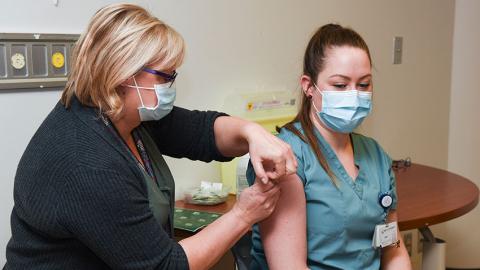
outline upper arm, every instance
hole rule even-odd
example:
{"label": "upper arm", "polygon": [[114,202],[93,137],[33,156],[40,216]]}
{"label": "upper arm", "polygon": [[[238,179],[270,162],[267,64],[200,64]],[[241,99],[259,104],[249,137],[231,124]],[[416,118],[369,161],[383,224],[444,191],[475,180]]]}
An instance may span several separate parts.
{"label": "upper arm", "polygon": [[[299,138],[287,131],[279,135],[279,138],[290,144],[297,160],[298,165],[296,174],[284,176],[278,180],[281,190],[280,196],[274,211],[268,218],[259,223],[260,232],[265,254],[270,269],[305,269],[307,260],[307,244],[306,221],[306,201],[304,189],[305,176],[303,163],[302,142]],[[251,163],[249,162],[246,174],[249,184],[253,185],[255,178],[255,172]]]}
{"label": "upper arm", "polygon": [[60,224],[108,265],[114,269],[188,269],[188,262],[182,247],[171,239],[155,219],[149,207],[148,197],[134,176],[128,177],[116,172],[93,169],[79,169],[69,176],[62,191],[61,204],[57,210]]}
{"label": "upper arm", "polygon": [[185,157],[194,160],[199,160],[208,162],[214,160],[224,161],[230,159],[222,155],[217,148],[215,141],[214,127],[214,123],[217,117],[226,115],[222,113],[211,111],[193,111],[178,107],[174,107],[170,114],[158,121],[150,121],[142,123],[148,131],[159,148],[162,154],[178,158]]}
{"label": "upper arm", "polygon": [[270,269],[306,269],[307,253],[306,224],[306,204],[303,185],[298,176],[295,174],[282,177],[279,182],[281,190],[281,194],[274,211],[271,216],[259,223],[262,242],[267,260]]}
{"label": "upper arm", "polygon": [[[298,181],[303,185],[306,183],[306,180],[304,168],[302,140],[295,135],[289,131],[282,129],[281,133],[277,137],[284,141],[291,146],[291,148],[295,156],[297,163],[297,167],[296,176]],[[246,177],[249,185],[253,185],[255,181],[256,175],[255,171],[252,164],[250,159],[247,168],[246,173]]]}

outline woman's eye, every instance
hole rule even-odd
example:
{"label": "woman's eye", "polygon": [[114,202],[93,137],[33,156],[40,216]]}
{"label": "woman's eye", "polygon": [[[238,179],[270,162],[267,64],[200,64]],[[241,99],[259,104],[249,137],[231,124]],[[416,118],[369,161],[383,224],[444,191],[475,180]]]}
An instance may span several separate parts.
{"label": "woman's eye", "polygon": [[334,84],[334,87],[340,89],[344,89],[348,86],[345,84]]}
{"label": "woman's eye", "polygon": [[368,88],[370,85],[370,83],[360,83],[359,86],[359,88]]}

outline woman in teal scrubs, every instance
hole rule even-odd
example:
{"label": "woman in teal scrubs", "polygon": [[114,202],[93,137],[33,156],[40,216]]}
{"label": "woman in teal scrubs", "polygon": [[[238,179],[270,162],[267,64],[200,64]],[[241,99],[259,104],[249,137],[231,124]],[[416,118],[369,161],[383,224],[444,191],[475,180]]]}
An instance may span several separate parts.
{"label": "woman in teal scrubs", "polygon": [[[303,74],[300,80],[303,96],[300,109],[294,120],[281,128],[279,137],[290,144],[296,156],[298,167],[296,175],[285,176],[283,181],[278,183],[282,193],[274,213],[267,219],[254,226],[253,233],[253,262],[250,269],[358,269],[411,269],[410,261],[399,232],[395,227],[397,200],[394,175],[391,169],[391,159],[375,140],[352,132],[371,111],[372,84],[371,59],[368,47],[359,34],[352,30],[335,24],[329,24],[320,28],[310,40],[305,53]],[[374,249],[372,242],[376,225],[383,226],[388,223],[393,230],[383,237],[397,237],[399,241],[387,241]],[[250,183],[254,181],[255,175],[251,165],[247,173]]]}

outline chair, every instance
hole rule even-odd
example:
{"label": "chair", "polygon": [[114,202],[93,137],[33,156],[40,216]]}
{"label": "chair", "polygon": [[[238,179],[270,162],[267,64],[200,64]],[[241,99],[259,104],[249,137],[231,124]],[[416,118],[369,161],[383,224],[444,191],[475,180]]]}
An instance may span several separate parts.
{"label": "chair", "polygon": [[238,240],[235,244],[231,249],[231,251],[234,257],[236,268],[238,270],[248,270],[251,262],[252,258],[250,253],[252,245],[251,238],[251,232],[248,232]]}

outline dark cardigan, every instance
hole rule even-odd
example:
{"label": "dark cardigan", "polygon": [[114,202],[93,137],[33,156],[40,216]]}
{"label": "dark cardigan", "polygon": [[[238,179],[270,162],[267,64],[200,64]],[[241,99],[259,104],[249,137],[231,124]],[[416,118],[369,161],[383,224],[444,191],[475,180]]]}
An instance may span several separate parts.
{"label": "dark cardigan", "polygon": [[[19,163],[15,179],[14,192],[14,205],[11,217],[12,236],[7,246],[5,270],[21,269],[67,269],[71,270],[78,269],[188,269],[187,258],[181,246],[169,237],[155,219],[149,207],[147,190],[142,174],[132,156],[119,142],[110,131],[94,108],[84,106],[75,99],[68,110],[59,102],[42,124],[29,143]],[[213,126],[215,120],[221,113],[193,111],[175,107],[172,112],[160,121],[143,123],[154,139],[162,154],[179,158],[186,158],[208,162],[214,160],[224,161],[229,159],[221,155],[216,147]]]}

